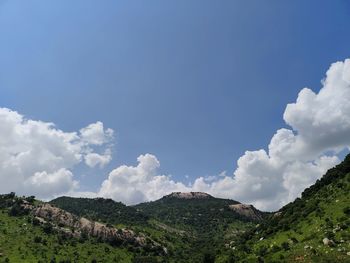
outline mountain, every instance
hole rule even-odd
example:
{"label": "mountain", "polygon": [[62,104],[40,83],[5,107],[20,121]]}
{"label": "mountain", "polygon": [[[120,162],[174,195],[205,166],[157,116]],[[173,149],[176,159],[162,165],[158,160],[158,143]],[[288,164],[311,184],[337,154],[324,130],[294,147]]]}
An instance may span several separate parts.
{"label": "mountain", "polygon": [[178,251],[174,251],[178,258],[184,258],[185,255],[191,255],[188,259],[180,262],[212,262],[216,255],[227,249],[225,246],[226,241],[243,233],[262,220],[267,215],[251,206],[245,205],[247,213],[243,212],[244,209],[233,208],[233,206],[244,206],[235,200],[216,198],[206,193],[196,192],[182,193],[176,192],[155,201],[144,203],[134,206],[138,211],[143,213],[154,220],[152,224],[156,226],[161,223],[181,231],[186,234],[181,241],[188,246],[183,248],[183,254],[177,255]]}
{"label": "mountain", "polygon": [[120,202],[116,202],[110,199],[98,198],[91,199],[87,198],[58,197],[49,203],[76,215],[82,217],[82,216],[95,221],[124,226],[146,225],[149,218],[145,215],[139,212],[133,207],[127,206]]}
{"label": "mountain", "polygon": [[304,190],[301,197],[288,204],[252,229],[230,244],[231,250],[230,256],[226,257],[236,261],[252,262],[350,262],[350,155],[348,155],[342,163],[331,169],[319,180],[312,186]]}
{"label": "mountain", "polygon": [[169,225],[192,232],[198,235],[211,235],[215,232],[224,230],[228,228],[230,224],[237,223],[247,223],[259,221],[263,218],[265,214],[251,206],[245,206],[250,212],[245,213],[240,209],[235,209],[234,206],[241,205],[239,202],[233,200],[227,199],[216,198],[208,194],[200,192],[190,192],[186,193],[174,192],[156,201],[144,203],[134,206],[136,209],[149,217]]}
{"label": "mountain", "polygon": [[188,193],[176,192],[168,195],[154,202],[143,203],[132,207],[127,206],[109,199],[96,198],[94,199],[83,198],[61,197],[53,200],[49,203],[76,215],[100,222],[107,222],[117,227],[126,226],[132,229],[136,232],[142,232],[146,234],[151,238],[166,247],[170,255],[178,262],[188,262],[189,259],[200,262],[202,257],[211,247],[222,248],[226,237],[230,237],[248,229],[265,216],[265,213],[259,211],[252,206],[240,204],[239,202],[233,200],[216,198],[206,193],[198,192],[190,192]]}
{"label": "mountain", "polygon": [[142,203],[135,206],[128,206],[110,199],[96,198],[92,199],[84,198],[60,197],[48,203],[37,200],[33,197],[19,197],[12,193],[0,196],[0,262],[131,262],[135,263],[150,262],[192,262],[196,263],[266,262],[350,262],[350,154],[343,162],[330,170],[312,186],[306,189],[299,198],[274,213],[262,212],[252,206],[228,199],[216,198],[206,193],[198,192],[175,192],[152,202]]}

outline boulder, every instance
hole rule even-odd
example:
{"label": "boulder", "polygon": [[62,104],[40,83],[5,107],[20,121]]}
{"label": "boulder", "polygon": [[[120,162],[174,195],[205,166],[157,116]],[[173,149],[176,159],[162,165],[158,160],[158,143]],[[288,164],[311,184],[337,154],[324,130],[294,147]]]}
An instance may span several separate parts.
{"label": "boulder", "polygon": [[335,244],[334,241],[327,238],[325,238],[322,240],[324,245],[327,246],[333,246]]}

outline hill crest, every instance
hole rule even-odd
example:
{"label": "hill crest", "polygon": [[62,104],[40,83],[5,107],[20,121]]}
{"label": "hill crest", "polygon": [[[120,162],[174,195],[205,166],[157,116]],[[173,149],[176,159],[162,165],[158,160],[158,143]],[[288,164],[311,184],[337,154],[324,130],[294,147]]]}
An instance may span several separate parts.
{"label": "hill crest", "polygon": [[174,192],[170,194],[163,197],[164,198],[170,198],[187,199],[207,199],[214,198],[214,197],[206,193],[202,192]]}

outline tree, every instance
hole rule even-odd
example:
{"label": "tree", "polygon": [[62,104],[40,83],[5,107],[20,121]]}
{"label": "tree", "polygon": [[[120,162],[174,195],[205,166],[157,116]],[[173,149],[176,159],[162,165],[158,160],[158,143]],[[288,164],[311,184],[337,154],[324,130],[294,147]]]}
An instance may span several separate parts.
{"label": "tree", "polygon": [[202,263],[214,263],[215,261],[215,255],[214,255],[210,253],[205,253],[203,257]]}

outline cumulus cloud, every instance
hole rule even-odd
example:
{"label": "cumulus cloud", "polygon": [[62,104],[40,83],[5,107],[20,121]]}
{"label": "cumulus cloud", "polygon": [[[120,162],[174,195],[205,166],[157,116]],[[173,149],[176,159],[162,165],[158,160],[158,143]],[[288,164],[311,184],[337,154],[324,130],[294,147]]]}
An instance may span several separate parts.
{"label": "cumulus cloud", "polygon": [[105,130],[100,122],[90,125],[78,132],[64,132],[56,128],[54,124],[45,122],[26,119],[23,115],[9,109],[0,107],[0,192],[5,192],[14,191],[20,194],[34,194],[41,198],[48,198],[68,191],[72,191],[77,188],[78,182],[73,179],[72,169],[84,160],[89,160],[90,165],[105,164],[111,160],[107,157],[93,160],[92,154],[94,154],[95,146],[103,147],[108,144],[113,133],[110,129]]}
{"label": "cumulus cloud", "polygon": [[41,172],[37,172],[32,176],[27,179],[24,184],[28,192],[29,188],[31,193],[40,193],[41,196],[47,196],[58,195],[63,194],[70,191],[74,191],[78,186],[78,181],[74,180],[72,172],[63,168],[57,171],[50,174],[45,171]]}
{"label": "cumulus cloud", "polygon": [[295,103],[288,104],[283,115],[285,121],[291,128],[280,129],[273,135],[267,150],[247,151],[237,160],[237,168],[232,177],[222,173],[215,177],[198,177],[191,186],[174,181],[168,176],[158,174],[159,162],[155,156],[147,154],[139,157],[137,166],[122,166],[111,172],[108,178],[103,183],[99,194],[129,203],[153,200],[173,191],[204,191],[219,197],[230,198],[253,204],[263,210],[275,210],[299,196],[304,189],[312,184],[330,168],[339,163],[338,153],[350,146],[350,59],[343,62],[334,63],[327,72],[320,91],[316,93],[307,88],[301,90]]}
{"label": "cumulus cloud", "polygon": [[84,128],[80,130],[81,138],[83,142],[85,142],[90,145],[102,145],[106,143],[108,143],[113,139],[114,131],[111,129],[104,129],[104,126],[102,122],[97,122],[92,124],[91,124]]}
{"label": "cumulus cloud", "polygon": [[298,132],[298,142],[306,153],[312,156],[326,150],[337,151],[349,146],[350,138],[350,70],[350,58],[342,62],[338,62],[331,65],[330,69],[326,72],[326,77],[323,81],[323,86],[319,93],[315,93],[311,90],[305,87],[299,94],[296,103],[288,104],[284,114],[284,119],[294,130]]}
{"label": "cumulus cloud", "polygon": [[85,158],[85,162],[89,167],[93,167],[98,166],[101,168],[102,168],[109,163],[112,159],[112,155],[110,150],[107,150],[104,154],[100,154],[96,153],[95,152],[86,154],[84,158]]}
{"label": "cumulus cloud", "polygon": [[160,163],[154,155],[146,154],[138,157],[136,166],[123,165],[110,172],[97,192],[80,192],[71,170],[76,165],[83,162],[90,167],[103,167],[111,161],[114,132],[110,129],[105,129],[101,121],[91,124],[77,132],[63,132],[50,123],[28,120],[16,112],[0,107],[0,192],[17,191],[21,193],[33,193],[45,197],[66,193],[73,196],[100,196],[107,197],[130,204],[153,200],[175,191],[203,191],[219,197],[230,198],[253,204],[263,210],[275,210],[300,195],[303,189],[311,185],[326,172],[326,170],[340,162],[338,155],[343,149],[349,149],[350,140],[350,59],[330,65],[322,84],[321,90],[317,93],[308,88],[302,89],[298,95],[296,102],[287,105],[283,117],[289,128],[280,129],[273,135],[267,149],[248,151],[237,160],[237,168],[231,177],[225,172],[213,177],[199,177],[191,184],[187,185],[174,181],[170,176],[159,173]]}
{"label": "cumulus cloud", "polygon": [[274,210],[299,196],[304,189],[312,184],[330,168],[340,162],[336,154],[345,149],[349,149],[350,137],[350,59],[332,64],[326,74],[326,78],[322,82],[322,87],[318,94],[307,88],[301,90],[295,103],[288,104],[284,113],[284,120],[292,129],[279,129],[272,138],[267,151],[263,150],[253,151],[247,151],[237,162],[238,166],[233,177],[218,178],[215,182],[209,184],[202,178],[197,179],[194,185],[198,190],[202,189],[219,196],[229,197],[254,204],[261,209]]}
{"label": "cumulus cloud", "polygon": [[127,204],[134,204],[145,201],[155,200],[169,193],[179,191],[187,191],[191,190],[182,183],[173,181],[169,176],[159,174],[158,170],[160,166],[158,159],[154,155],[148,154],[144,155],[140,155],[137,159],[138,162],[137,166],[130,166],[122,165],[111,172],[106,180],[102,184],[99,194],[101,196],[112,198],[116,200],[121,201]]}

